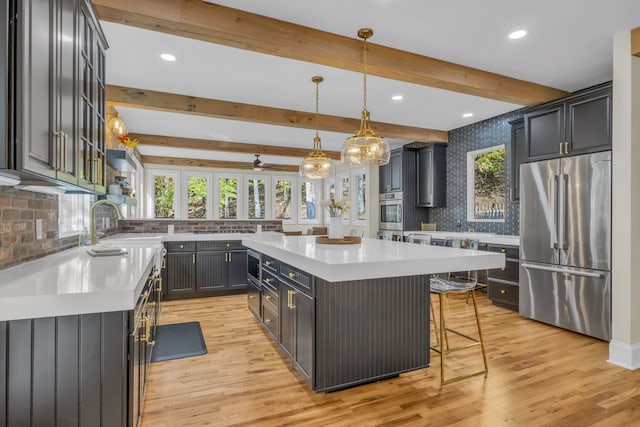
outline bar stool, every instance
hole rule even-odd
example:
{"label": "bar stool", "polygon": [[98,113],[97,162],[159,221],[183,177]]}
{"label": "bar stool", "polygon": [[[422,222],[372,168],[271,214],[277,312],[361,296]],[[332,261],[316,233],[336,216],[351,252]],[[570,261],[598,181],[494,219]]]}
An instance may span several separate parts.
{"label": "bar stool", "polygon": [[[440,278],[432,278],[430,281],[430,307],[436,341],[436,345],[429,348],[441,356],[440,364],[440,370],[441,386],[457,381],[474,376],[488,373],[488,366],[476,300],[475,291],[478,281],[472,278],[454,277],[447,280]],[[466,294],[468,300],[470,296],[473,304],[476,325],[478,333],[478,339],[446,326],[445,313],[443,302],[444,302],[443,296],[448,298],[449,294]],[[475,346],[480,346],[483,360],[484,369],[446,379],[444,373],[444,365],[447,356],[454,352],[467,349]],[[450,347],[447,332],[451,332],[471,342],[467,344],[454,347]],[[439,322],[436,322],[435,312],[432,299],[432,295],[437,295],[439,302]]]}

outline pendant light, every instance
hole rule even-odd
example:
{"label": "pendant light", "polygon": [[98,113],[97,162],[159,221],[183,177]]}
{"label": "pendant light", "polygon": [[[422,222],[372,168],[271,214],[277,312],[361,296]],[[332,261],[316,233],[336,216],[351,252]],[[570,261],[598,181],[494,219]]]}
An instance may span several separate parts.
{"label": "pendant light", "polygon": [[300,176],[304,178],[314,180],[327,178],[335,174],[335,167],[334,162],[321,150],[321,140],[318,134],[318,103],[319,83],[323,82],[323,77],[319,76],[315,76],[310,79],[316,86],[316,103],[315,120],[316,134],[314,138],[314,143],[313,150],[302,161],[299,168]]}
{"label": "pendant light", "polygon": [[341,158],[342,162],[348,165],[375,166],[385,165],[389,162],[390,156],[390,149],[388,143],[371,128],[370,118],[370,114],[367,108],[367,85],[367,67],[366,54],[367,50],[366,45],[367,39],[373,36],[373,30],[369,28],[363,28],[358,31],[358,37],[364,40],[363,54],[364,82],[364,94],[360,128],[355,134],[347,139],[342,147]]}

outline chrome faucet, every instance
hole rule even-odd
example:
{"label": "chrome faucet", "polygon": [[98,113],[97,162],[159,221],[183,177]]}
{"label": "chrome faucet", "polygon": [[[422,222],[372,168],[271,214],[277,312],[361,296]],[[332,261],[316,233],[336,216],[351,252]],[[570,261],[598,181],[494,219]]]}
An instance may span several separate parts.
{"label": "chrome faucet", "polygon": [[116,211],[118,220],[123,218],[119,205],[115,202],[111,200],[106,199],[102,199],[97,201],[93,203],[90,209],[90,235],[91,245],[95,245],[98,240],[96,233],[95,224],[95,211],[97,207],[104,204],[108,204],[114,207]]}

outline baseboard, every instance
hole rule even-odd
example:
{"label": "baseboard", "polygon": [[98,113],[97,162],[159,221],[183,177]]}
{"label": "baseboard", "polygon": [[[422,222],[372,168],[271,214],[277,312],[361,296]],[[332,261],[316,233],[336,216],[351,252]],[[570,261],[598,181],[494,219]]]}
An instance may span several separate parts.
{"label": "baseboard", "polygon": [[640,343],[631,345],[626,343],[611,341],[609,347],[609,357],[608,362],[630,370],[635,370],[640,368]]}

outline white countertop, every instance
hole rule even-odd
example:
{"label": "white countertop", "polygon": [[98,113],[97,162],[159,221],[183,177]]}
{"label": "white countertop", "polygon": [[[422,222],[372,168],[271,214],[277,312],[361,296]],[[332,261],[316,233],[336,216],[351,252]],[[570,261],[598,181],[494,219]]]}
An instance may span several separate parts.
{"label": "white countertop", "polygon": [[503,254],[483,251],[468,250],[364,238],[359,245],[333,245],[317,244],[315,240],[317,236],[285,236],[274,234],[256,234],[243,237],[242,245],[277,259],[330,282],[390,277],[422,275],[453,271],[498,268],[505,266],[505,258]]}
{"label": "white countertop", "polygon": [[430,235],[436,239],[444,239],[447,237],[461,237],[480,240],[480,242],[501,245],[520,246],[520,240],[519,236],[511,235],[501,235],[492,233],[474,232],[458,232],[436,231],[406,231],[402,234],[407,237],[409,234]]}
{"label": "white countertop", "polygon": [[69,249],[49,256],[0,271],[0,321],[128,310],[133,309],[162,245],[157,243],[149,245],[117,245],[127,251],[127,255],[98,257],[92,257],[86,251],[93,246],[87,246]]}

